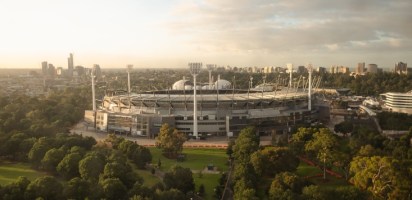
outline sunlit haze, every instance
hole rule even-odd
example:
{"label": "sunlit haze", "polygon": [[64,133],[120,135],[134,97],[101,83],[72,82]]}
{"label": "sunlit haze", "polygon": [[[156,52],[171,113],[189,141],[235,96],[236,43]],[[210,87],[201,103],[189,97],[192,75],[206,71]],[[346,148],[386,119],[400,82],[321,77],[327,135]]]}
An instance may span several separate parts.
{"label": "sunlit haze", "polygon": [[358,62],[375,63],[380,67],[393,67],[397,61],[409,62],[412,54],[412,0],[349,0],[341,1],[319,0],[306,1],[300,0],[277,1],[271,0],[171,0],[164,1],[122,0],[118,1],[108,0],[1,0],[0,5],[0,68],[40,68],[42,61],[47,61],[58,67],[67,68],[67,58],[71,52],[74,56],[74,64],[89,67],[98,63],[102,68],[123,67],[130,63],[137,67],[186,67],[190,61],[236,66],[283,66],[287,63],[305,64],[310,62],[318,66],[343,65],[353,68]]}

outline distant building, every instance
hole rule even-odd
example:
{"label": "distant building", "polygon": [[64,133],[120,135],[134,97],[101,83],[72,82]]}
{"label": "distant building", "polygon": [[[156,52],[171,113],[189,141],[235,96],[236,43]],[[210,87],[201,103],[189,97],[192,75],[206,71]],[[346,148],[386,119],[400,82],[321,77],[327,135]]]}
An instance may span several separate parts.
{"label": "distant building", "polygon": [[53,64],[48,64],[48,76],[52,78],[54,78],[56,74],[56,70]]}
{"label": "distant building", "polygon": [[365,71],[365,62],[361,62],[363,63],[358,63],[358,65],[355,71],[356,74],[359,75],[363,75]]}
{"label": "distant building", "polygon": [[48,65],[47,61],[45,61],[41,63],[42,65],[42,74],[43,76],[47,76],[48,72]]}
{"label": "distant building", "polygon": [[263,73],[268,74],[269,73],[273,73],[274,69],[273,71],[273,67],[269,66],[270,67],[264,67],[263,69]]}
{"label": "distant building", "polygon": [[102,74],[100,66],[98,64],[94,64],[93,68],[94,74],[95,75],[97,80],[100,80],[102,76]]}
{"label": "distant building", "polygon": [[326,73],[327,72],[326,68],[322,67],[319,67],[315,70],[319,73]]}
{"label": "distant building", "polygon": [[393,112],[398,112],[403,113],[412,114],[412,91],[410,91],[406,93],[398,93],[390,92],[382,94],[380,95],[383,97],[384,103],[384,108],[385,108]]}
{"label": "distant building", "polygon": [[71,53],[68,59],[68,73],[67,73],[69,77],[72,77],[73,76],[74,64],[73,58],[73,54]]}
{"label": "distant building", "polygon": [[372,73],[373,74],[378,72],[378,68],[377,64],[368,64],[367,71],[368,73]]}
{"label": "distant building", "polygon": [[61,67],[57,67],[56,72],[57,76],[61,77],[63,74],[63,68]]}
{"label": "distant building", "polygon": [[329,70],[329,73],[335,74],[336,73],[342,73],[346,74],[350,73],[350,71],[348,67],[342,66],[331,66]]}
{"label": "distant building", "polygon": [[306,73],[308,72],[306,68],[304,67],[306,66],[298,66],[297,71],[297,73],[301,74]]}
{"label": "distant building", "polygon": [[408,70],[407,67],[407,63],[399,62],[395,64],[395,73],[402,74],[407,74]]}

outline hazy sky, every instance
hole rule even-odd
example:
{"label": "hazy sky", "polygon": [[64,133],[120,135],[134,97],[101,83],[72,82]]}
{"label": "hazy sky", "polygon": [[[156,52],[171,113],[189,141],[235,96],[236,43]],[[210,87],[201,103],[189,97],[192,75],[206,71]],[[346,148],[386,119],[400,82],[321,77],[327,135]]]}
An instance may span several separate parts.
{"label": "hazy sky", "polygon": [[73,52],[75,65],[90,67],[96,63],[103,67],[124,67],[128,64],[132,64],[136,67],[184,67],[192,61],[222,65],[241,66],[283,66],[289,62],[299,65],[310,62],[317,66],[343,65],[353,67],[359,62],[376,63],[380,67],[393,67],[396,61],[410,62],[412,57],[412,0],[262,0],[102,0],[0,0],[0,68],[22,67],[27,68],[40,68],[41,62],[46,61],[67,69],[67,56]]}

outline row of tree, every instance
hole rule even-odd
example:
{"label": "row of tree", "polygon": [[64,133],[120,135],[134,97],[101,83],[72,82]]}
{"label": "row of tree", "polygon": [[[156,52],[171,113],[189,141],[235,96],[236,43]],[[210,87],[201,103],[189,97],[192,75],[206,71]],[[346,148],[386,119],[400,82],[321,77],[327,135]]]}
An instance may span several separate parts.
{"label": "row of tree", "polygon": [[[361,127],[356,127],[352,133],[352,137],[348,138],[335,136],[327,129],[322,128],[318,129],[314,128],[300,128],[292,137],[291,146],[297,155],[304,155],[310,159],[318,162],[325,169],[339,169],[351,183],[353,183],[357,188],[368,192],[368,194],[357,193],[364,197],[369,196],[380,199],[410,199],[412,195],[412,150],[411,145],[412,131],[399,139],[390,140],[385,138],[378,133]],[[326,174],[324,171],[324,178]]]}

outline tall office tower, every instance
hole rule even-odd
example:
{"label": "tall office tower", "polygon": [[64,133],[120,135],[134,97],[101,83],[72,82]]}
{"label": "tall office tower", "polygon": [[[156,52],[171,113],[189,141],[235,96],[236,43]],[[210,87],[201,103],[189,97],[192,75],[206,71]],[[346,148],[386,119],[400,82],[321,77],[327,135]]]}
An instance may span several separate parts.
{"label": "tall office tower", "polygon": [[395,64],[395,73],[402,74],[407,74],[407,63],[399,62]]}
{"label": "tall office tower", "polygon": [[68,59],[68,76],[71,77],[73,76],[74,64],[73,59],[73,55],[74,54],[70,53],[70,57]]}
{"label": "tall office tower", "polygon": [[377,65],[375,64],[368,64],[367,72],[370,73],[377,73],[378,69]]}
{"label": "tall office tower", "polygon": [[365,62],[361,62],[363,63],[358,63],[358,65],[355,71],[356,74],[360,75],[364,74],[365,68]]}
{"label": "tall office tower", "polygon": [[101,69],[99,65],[98,64],[94,64],[93,69],[95,78],[98,80],[100,80],[102,76]]}
{"label": "tall office tower", "polygon": [[48,64],[48,76],[52,78],[54,78],[56,74],[56,70],[53,64]]}
{"label": "tall office tower", "polygon": [[43,76],[47,76],[48,72],[48,65],[47,61],[45,61],[41,63],[42,65],[42,74]]}

